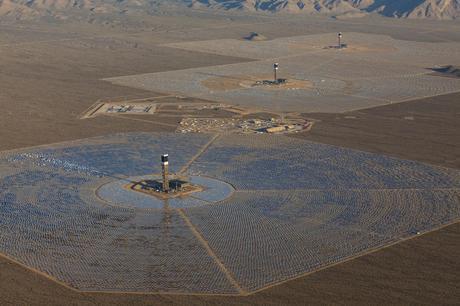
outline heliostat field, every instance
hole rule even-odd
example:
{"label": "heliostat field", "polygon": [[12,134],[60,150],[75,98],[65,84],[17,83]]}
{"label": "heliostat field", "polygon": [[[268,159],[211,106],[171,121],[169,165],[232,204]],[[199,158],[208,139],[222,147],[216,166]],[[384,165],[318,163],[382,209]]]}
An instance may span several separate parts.
{"label": "heliostat field", "polygon": [[[460,217],[460,172],[439,167],[290,138],[285,136],[243,135],[217,136],[205,134],[165,134],[133,133],[108,136],[2,153],[0,159],[0,252],[75,288],[86,291],[160,292],[172,293],[246,294],[367,252],[452,222]],[[123,183],[134,178],[160,173],[159,155],[169,152],[172,171],[193,177],[193,181],[207,186],[203,193],[171,203],[145,197],[135,206],[131,201],[138,201],[125,191],[119,192]]]}
{"label": "heliostat field", "polygon": [[[281,112],[343,112],[454,92],[460,90],[460,79],[435,76],[431,68],[459,63],[459,43],[427,43],[396,40],[388,36],[356,33],[344,33],[344,40],[349,47],[343,49],[331,48],[336,42],[336,33],[279,38],[265,41],[252,41],[232,39],[171,43],[164,46],[178,49],[247,58],[254,61],[241,63],[110,78],[106,80],[116,84],[160,92],[201,98],[251,108]],[[273,79],[272,69],[273,63],[279,63],[278,77],[287,79],[289,86],[251,86],[256,80]]]}

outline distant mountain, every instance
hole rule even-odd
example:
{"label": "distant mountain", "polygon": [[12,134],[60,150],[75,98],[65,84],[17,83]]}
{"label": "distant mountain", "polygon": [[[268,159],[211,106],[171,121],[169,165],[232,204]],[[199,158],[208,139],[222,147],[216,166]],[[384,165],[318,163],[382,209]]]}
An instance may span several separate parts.
{"label": "distant mountain", "polygon": [[460,18],[460,0],[409,0],[405,1],[391,0],[374,0],[373,3],[369,4],[364,7],[368,12],[378,12],[383,15],[391,17],[424,18],[451,19]]}
{"label": "distant mountain", "polygon": [[118,14],[141,13],[148,14],[155,11],[180,5],[185,7],[185,0],[0,0],[0,17],[20,19],[28,19],[40,17],[54,17],[60,19],[65,19],[76,15],[85,16],[91,15],[112,14],[116,13]]}
{"label": "distant mountain", "polygon": [[349,11],[354,11],[358,10],[353,3],[353,1],[341,0],[193,0],[189,2],[191,7],[206,7],[218,9],[233,10],[260,11],[273,12],[279,12],[298,13],[302,12],[311,13],[320,13],[322,12],[327,13],[332,12],[337,13],[341,13]]}
{"label": "distant mountain", "polygon": [[188,0],[190,7],[203,7],[230,10],[265,11],[269,12],[308,13],[323,13],[335,15],[355,12],[378,13],[385,16],[403,18],[424,18],[453,19],[460,18],[460,0]]}
{"label": "distant mountain", "polygon": [[460,18],[460,0],[0,0],[0,17],[6,18],[25,19],[44,17],[67,18],[75,14],[86,15],[111,14],[150,13],[175,6],[216,10],[278,13],[297,13],[339,15],[348,15],[368,13],[377,13],[385,16],[403,18],[420,18],[453,19]]}

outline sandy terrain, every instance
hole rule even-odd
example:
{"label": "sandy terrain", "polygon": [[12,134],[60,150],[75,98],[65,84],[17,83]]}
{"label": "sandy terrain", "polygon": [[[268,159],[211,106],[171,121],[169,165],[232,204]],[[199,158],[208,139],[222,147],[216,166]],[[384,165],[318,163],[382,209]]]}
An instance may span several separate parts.
{"label": "sandy terrain", "polygon": [[[104,78],[218,65],[241,63],[247,59],[168,48],[164,44],[227,38],[238,40],[254,30],[270,38],[345,31],[385,34],[396,39],[423,42],[460,42],[458,23],[424,22],[362,18],[349,21],[313,18],[284,21],[263,17],[252,19],[241,15],[229,19],[203,15],[198,18],[158,17],[145,23],[149,27],[149,31],[123,25],[118,28],[77,24],[55,25],[30,24],[4,25],[0,34],[1,76],[2,90],[0,94],[0,148],[4,150],[125,131],[174,131],[179,118],[146,119],[142,122],[135,118],[103,117],[85,120],[78,119],[79,115],[99,99],[118,96],[139,97],[152,97],[152,92],[114,85],[99,80]],[[328,304],[337,303],[360,304],[380,303],[393,304],[436,304],[440,302],[455,304],[459,299],[458,276],[460,226],[453,225],[444,229],[305,277],[266,290],[245,298],[232,298],[197,296],[82,294],[63,287],[4,258],[0,259],[0,303],[8,305],[98,305],[102,304],[125,305],[129,303],[142,305],[164,303],[174,304],[239,303],[269,304],[292,303]],[[309,139],[451,167],[459,167],[458,147],[454,140],[459,138],[457,96],[434,97],[430,103],[414,102],[393,105],[344,115],[314,114],[306,115],[322,121],[316,123]]]}
{"label": "sandy terrain", "polygon": [[[174,131],[174,127],[170,128],[146,122],[104,117],[96,120],[79,120],[80,114],[98,100],[109,97],[151,97],[160,94],[111,85],[98,79],[112,75],[124,74],[128,71],[136,72],[156,70],[160,71],[190,67],[234,62],[242,59],[178,51],[168,48],[156,47],[151,43],[138,43],[137,47],[130,39],[110,38],[111,32],[107,29],[109,38],[97,38],[66,40],[67,34],[57,32],[55,36],[64,36],[61,40],[32,44],[0,43],[1,63],[3,72],[0,77],[0,82],[3,86],[0,95],[0,105],[5,111],[1,113],[0,130],[0,137],[3,149],[47,143],[63,140],[110,133],[115,131],[152,130],[169,130]],[[27,31],[19,32],[15,31],[15,40],[21,39],[21,34],[30,35]],[[57,30],[51,28],[52,33]]]}
{"label": "sandy terrain", "polygon": [[397,104],[346,113],[338,115],[328,114],[304,114],[308,118],[313,118],[317,120],[313,130],[307,134],[299,134],[298,136],[314,141],[348,147],[371,152],[378,152],[406,159],[417,160],[432,164],[455,168],[460,168],[460,142],[451,140],[460,138],[460,122],[457,117],[460,112],[459,93],[423,99]]}

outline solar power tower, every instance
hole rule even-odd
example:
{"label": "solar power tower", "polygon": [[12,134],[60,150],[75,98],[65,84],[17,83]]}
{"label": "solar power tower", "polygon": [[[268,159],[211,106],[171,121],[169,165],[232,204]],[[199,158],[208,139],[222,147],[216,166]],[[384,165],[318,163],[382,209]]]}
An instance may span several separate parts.
{"label": "solar power tower", "polygon": [[279,68],[279,63],[274,63],[274,81],[276,84],[277,80],[277,72]]}
{"label": "solar power tower", "polygon": [[169,181],[168,177],[169,175],[168,171],[169,169],[168,154],[164,154],[161,156],[162,168],[163,187],[163,192],[168,193],[169,191]]}
{"label": "solar power tower", "polygon": [[343,35],[340,31],[338,34],[338,48],[341,49],[342,47],[342,39]]}

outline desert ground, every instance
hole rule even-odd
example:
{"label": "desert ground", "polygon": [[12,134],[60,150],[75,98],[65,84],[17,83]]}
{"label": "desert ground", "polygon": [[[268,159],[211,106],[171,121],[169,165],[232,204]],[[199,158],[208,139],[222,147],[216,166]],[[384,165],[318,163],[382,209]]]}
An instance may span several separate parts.
{"label": "desert ground", "polygon": [[[0,33],[1,107],[0,149],[4,151],[126,132],[174,132],[184,116],[180,111],[165,115],[147,115],[99,116],[92,118],[80,119],[99,100],[125,100],[162,97],[166,95],[185,95],[186,99],[230,103],[234,97],[238,106],[254,108],[254,112],[292,113],[315,122],[313,128],[308,132],[288,136],[294,141],[310,140],[314,143],[332,145],[447,168],[460,169],[460,129],[459,79],[430,75],[433,65],[459,65],[458,48],[460,41],[457,22],[393,20],[372,16],[355,19],[336,20],[320,17],[283,19],[273,16],[252,17],[237,14],[226,17],[197,12],[186,16],[157,16],[135,23],[123,22],[118,25],[67,23],[22,22],[2,24]],[[6,257],[0,257],[0,302],[7,305],[72,304],[78,305],[125,304],[281,304],[285,303],[300,304],[455,304],[460,298],[459,247],[460,225],[452,224],[343,262],[339,262],[318,271],[240,297],[203,295],[106,293],[83,293],[53,281],[46,274]],[[331,86],[336,85],[339,92],[325,93],[315,105],[293,103],[285,109],[277,103],[237,94],[241,83],[232,81],[241,69],[261,69],[254,74],[265,76],[263,61],[240,46],[242,38],[255,31],[267,37],[265,50],[277,54],[261,55],[269,63],[285,50],[281,42],[294,40],[293,53],[285,56],[300,56],[303,62],[312,54],[304,39],[320,38],[322,47],[338,30],[349,34],[353,41],[366,36],[369,46],[362,46],[360,50],[349,49],[349,60],[358,64],[363,55],[367,64],[344,76],[341,85],[336,74],[328,74]],[[386,66],[382,58],[374,59],[369,53],[370,46],[388,52],[386,61],[393,62],[391,50],[403,46],[408,48],[407,66],[397,64]],[[327,99],[337,101],[341,97],[353,98],[346,78],[356,80],[357,97],[345,108],[328,105]],[[197,73],[217,87],[218,94],[203,94],[202,82],[183,88]],[[294,72],[289,77],[303,80],[300,90],[310,91],[311,83],[321,82],[322,74],[317,71],[302,78]],[[375,74],[391,82],[381,88],[372,84],[359,84],[370,74]],[[218,39],[235,46],[242,52],[222,52],[231,49],[210,50],[206,40],[213,47]],[[147,76],[153,86],[136,86],[138,76]],[[218,77],[230,75],[231,82],[215,81]],[[399,86],[392,97],[386,88],[395,89],[395,82]],[[335,73],[345,74],[348,68],[346,64]],[[384,40],[383,46],[376,45],[372,39]],[[411,58],[410,50],[423,49]],[[270,48],[269,41],[279,44],[277,48]],[[286,66],[295,69],[296,64],[287,62]],[[328,62],[327,56],[320,55],[324,64]],[[279,101],[289,101],[281,93]],[[233,67],[221,74],[222,67]],[[180,89],[171,90],[171,83]],[[302,94],[293,97],[302,101]],[[320,53],[331,51],[319,49]]]}

